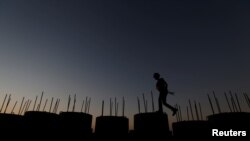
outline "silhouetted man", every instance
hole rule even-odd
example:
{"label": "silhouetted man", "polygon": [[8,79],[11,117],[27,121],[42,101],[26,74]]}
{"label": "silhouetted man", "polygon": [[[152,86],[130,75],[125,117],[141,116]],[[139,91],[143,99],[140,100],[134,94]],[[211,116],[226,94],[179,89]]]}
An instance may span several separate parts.
{"label": "silhouetted man", "polygon": [[173,107],[166,102],[166,98],[168,94],[175,94],[172,92],[168,91],[168,85],[166,81],[162,78],[160,78],[160,74],[158,73],[154,73],[154,79],[157,80],[156,87],[160,94],[159,95],[158,103],[159,105],[159,111],[157,112],[163,113],[163,109],[162,104],[163,104],[167,107],[172,110],[173,114],[172,113],[173,117],[176,113],[177,111],[177,109]]}

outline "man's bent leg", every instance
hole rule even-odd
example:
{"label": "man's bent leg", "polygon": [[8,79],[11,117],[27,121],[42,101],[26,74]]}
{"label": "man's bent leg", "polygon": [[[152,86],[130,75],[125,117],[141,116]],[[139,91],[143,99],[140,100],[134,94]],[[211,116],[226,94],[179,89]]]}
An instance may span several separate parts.
{"label": "man's bent leg", "polygon": [[158,99],[159,111],[157,112],[163,113],[162,100],[162,98],[161,93]]}
{"label": "man's bent leg", "polygon": [[167,103],[166,100],[167,95],[166,94],[162,96],[162,103],[168,108],[172,110],[173,114],[172,113],[173,117],[176,113],[177,111],[177,109]]}

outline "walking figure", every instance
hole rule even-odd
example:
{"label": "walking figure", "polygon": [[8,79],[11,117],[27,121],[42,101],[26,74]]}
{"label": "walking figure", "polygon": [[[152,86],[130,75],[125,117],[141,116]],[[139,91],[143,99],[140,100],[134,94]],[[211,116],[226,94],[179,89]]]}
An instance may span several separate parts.
{"label": "walking figure", "polygon": [[164,104],[167,108],[171,109],[173,113],[172,115],[174,116],[178,110],[178,109],[175,108],[167,103],[166,100],[168,94],[172,94],[173,96],[174,92],[170,92],[168,89],[168,85],[166,81],[162,78],[160,78],[160,74],[158,73],[154,73],[153,77],[154,77],[155,80],[157,80],[156,87],[156,88],[159,92],[159,97],[158,101],[159,107],[159,111],[157,112],[162,113],[163,113],[163,109],[162,105]]}

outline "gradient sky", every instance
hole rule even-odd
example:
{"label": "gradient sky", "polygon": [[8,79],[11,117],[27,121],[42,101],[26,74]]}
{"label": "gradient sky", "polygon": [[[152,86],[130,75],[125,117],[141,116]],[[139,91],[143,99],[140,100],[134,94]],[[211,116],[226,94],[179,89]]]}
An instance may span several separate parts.
{"label": "gradient sky", "polygon": [[[109,114],[108,105],[109,98],[117,97],[120,103],[123,96],[126,100],[126,115],[132,120],[133,115],[138,112],[136,97],[142,97],[143,92],[150,102],[150,91],[153,90],[156,102],[158,94],[155,88],[155,81],[151,75],[155,72],[159,72],[169,84],[169,89],[175,92],[176,96],[168,96],[169,104],[180,104],[183,109],[188,103],[188,99],[199,101],[203,106],[204,114],[211,114],[206,94],[215,91],[219,99],[224,104],[223,111],[228,111],[225,102],[223,92],[231,90],[235,92],[250,92],[250,70],[250,2],[241,0],[234,1],[230,0],[223,1],[213,0],[204,1],[196,0],[112,0],[0,0],[0,94],[2,103],[5,93],[12,93],[11,107],[15,100],[19,100],[19,105],[23,96],[33,99],[44,91],[46,98],[56,97],[62,99],[59,110],[65,110],[68,96],[77,93],[77,110],[80,111],[80,103],[86,95],[92,98],[90,113],[98,117],[101,113],[101,101],[105,99],[105,114]],[[243,96],[239,94],[240,102],[246,111],[246,105]],[[164,109],[168,113],[172,111]],[[170,117],[171,122],[175,119]]]}

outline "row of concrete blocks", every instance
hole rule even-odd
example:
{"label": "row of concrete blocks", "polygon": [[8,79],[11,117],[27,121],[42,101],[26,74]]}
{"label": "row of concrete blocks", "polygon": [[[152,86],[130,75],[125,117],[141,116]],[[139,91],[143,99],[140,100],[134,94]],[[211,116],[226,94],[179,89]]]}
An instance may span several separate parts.
{"label": "row of concrete blocks", "polygon": [[129,121],[127,117],[111,116],[100,116],[96,118],[95,131],[91,128],[92,122],[92,115],[84,113],[74,112],[62,112],[59,114],[55,114],[46,112],[28,111],[23,116],[10,114],[0,114],[0,128],[2,135],[15,138],[17,136],[9,136],[9,134],[18,135],[32,135],[40,138],[49,139],[47,138],[63,139],[68,138],[78,140],[101,140],[105,139],[114,140],[137,140],[153,138],[154,139],[162,139],[164,140],[173,136],[211,136],[211,129],[216,128],[223,130],[233,129],[236,130],[249,130],[249,121],[250,113],[225,113],[213,115],[207,117],[208,120],[202,121],[182,121],[173,123],[173,131],[171,132],[169,128],[169,123],[167,114],[155,113],[146,113],[136,114],[134,117],[134,130],[129,133]]}

